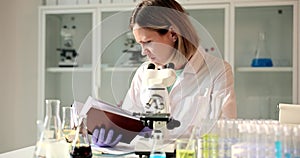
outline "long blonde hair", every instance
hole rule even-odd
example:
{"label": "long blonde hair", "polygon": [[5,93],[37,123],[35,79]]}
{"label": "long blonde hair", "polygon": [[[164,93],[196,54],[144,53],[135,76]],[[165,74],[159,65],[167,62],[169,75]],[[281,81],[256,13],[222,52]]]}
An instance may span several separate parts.
{"label": "long blonde hair", "polygon": [[188,59],[190,59],[192,55],[196,52],[199,44],[199,38],[195,29],[189,19],[187,14],[181,5],[174,0],[144,0],[139,3],[133,11],[130,20],[130,24],[131,30],[136,23],[141,27],[149,29],[156,31],[160,34],[163,35],[167,33],[171,27],[177,35],[178,39],[175,45],[176,49],[184,55]]}

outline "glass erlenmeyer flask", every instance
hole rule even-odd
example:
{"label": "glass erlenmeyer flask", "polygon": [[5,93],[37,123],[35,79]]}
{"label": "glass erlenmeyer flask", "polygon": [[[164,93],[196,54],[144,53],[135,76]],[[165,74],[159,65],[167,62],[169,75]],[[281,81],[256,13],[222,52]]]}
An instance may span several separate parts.
{"label": "glass erlenmeyer flask", "polygon": [[79,118],[79,124],[76,130],[76,132],[74,140],[73,140],[71,149],[70,153],[70,157],[73,158],[91,158],[92,156],[92,150],[90,145],[90,141],[88,136],[88,132],[86,124],[87,115],[80,115]]}
{"label": "glass erlenmeyer flask", "polygon": [[259,32],[258,37],[257,46],[255,52],[255,56],[252,62],[251,66],[254,67],[272,67],[273,65],[270,53],[268,51],[266,45],[266,37],[264,32]]}
{"label": "glass erlenmeyer flask", "polygon": [[75,122],[76,117],[73,112],[73,107],[62,107],[63,112],[62,129],[64,135],[66,140],[68,143],[72,143],[73,140],[75,136],[76,131]]}
{"label": "glass erlenmeyer flask", "polygon": [[39,141],[37,142],[35,150],[34,155],[35,158],[65,158],[69,157],[68,150],[68,145],[66,142],[61,129],[61,122],[59,114],[60,105],[60,101],[58,100],[46,100],[46,115],[44,120],[44,124]]}

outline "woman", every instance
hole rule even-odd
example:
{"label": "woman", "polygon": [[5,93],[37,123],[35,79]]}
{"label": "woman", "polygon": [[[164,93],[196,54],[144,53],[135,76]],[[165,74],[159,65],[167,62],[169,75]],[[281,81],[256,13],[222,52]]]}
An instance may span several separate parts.
{"label": "woman", "polygon": [[131,86],[123,103],[122,108],[135,112],[146,112],[145,106],[150,97],[147,92],[147,88],[143,83],[145,72],[149,63],[153,63],[158,67],[162,67],[169,63],[174,63],[177,78],[175,82],[172,86],[168,87],[171,113],[172,117],[182,123],[179,127],[169,131],[169,137],[173,138],[190,133],[192,127],[201,125],[201,120],[209,118],[211,119],[224,118],[236,118],[236,106],[235,97],[233,76],[231,68],[229,64],[223,60],[204,52],[200,45],[199,38],[195,30],[182,6],[174,0],[144,0],[137,5],[132,14],[130,21],[130,25],[137,43],[141,44],[142,50],[142,54],[147,56],[149,61],[146,62],[139,67],[132,81]]}

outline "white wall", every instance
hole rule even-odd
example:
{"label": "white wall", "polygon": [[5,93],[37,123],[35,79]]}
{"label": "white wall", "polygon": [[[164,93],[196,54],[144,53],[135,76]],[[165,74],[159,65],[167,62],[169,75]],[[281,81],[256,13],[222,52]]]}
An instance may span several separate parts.
{"label": "white wall", "polygon": [[0,138],[1,142],[0,149],[0,153],[20,148],[34,144],[36,140],[36,125],[35,125],[37,113],[36,107],[37,107],[37,59],[38,18],[38,7],[40,3],[40,0],[1,0],[0,3],[0,109]]}

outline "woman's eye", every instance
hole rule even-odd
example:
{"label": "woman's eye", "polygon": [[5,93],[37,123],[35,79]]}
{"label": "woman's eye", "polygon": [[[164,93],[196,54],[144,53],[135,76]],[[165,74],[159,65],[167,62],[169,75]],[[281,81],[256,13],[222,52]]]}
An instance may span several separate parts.
{"label": "woman's eye", "polygon": [[151,43],[153,41],[147,41],[144,43]]}
{"label": "woman's eye", "polygon": [[140,42],[140,45],[146,45],[151,43],[153,41],[147,41],[143,42]]}
{"label": "woman's eye", "polygon": [[146,42],[142,42],[142,44],[148,44],[152,41],[144,41]]}

